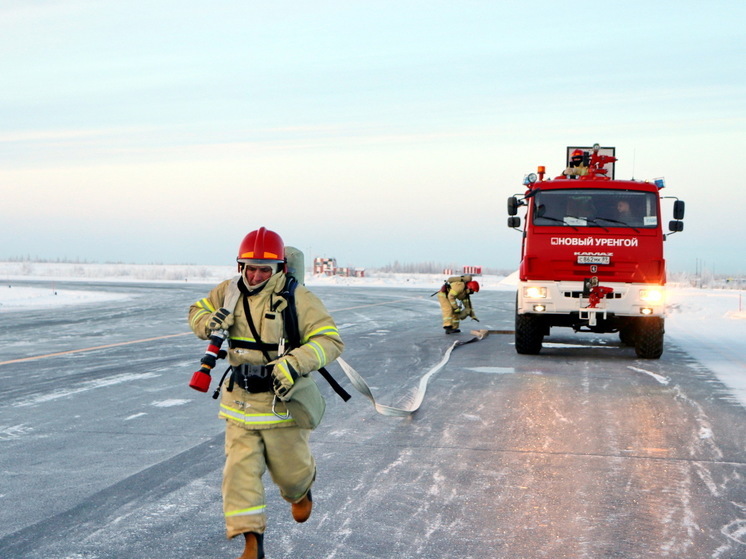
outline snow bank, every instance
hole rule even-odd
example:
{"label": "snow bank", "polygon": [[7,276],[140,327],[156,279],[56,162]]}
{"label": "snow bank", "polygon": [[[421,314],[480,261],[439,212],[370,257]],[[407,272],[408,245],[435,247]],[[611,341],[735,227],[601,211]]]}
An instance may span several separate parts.
{"label": "snow bank", "polygon": [[95,291],[57,290],[52,284],[47,288],[26,287],[7,285],[1,285],[0,290],[0,314],[14,310],[34,308],[36,309],[56,307],[70,305],[76,305],[126,299],[130,297],[126,294],[114,293],[107,293]]}
{"label": "snow bank", "polygon": [[[361,278],[353,277],[329,276],[306,276],[305,284],[309,286],[353,286],[376,287],[406,287],[438,290],[446,278],[443,274],[414,274],[392,273],[377,273],[366,277]],[[480,285],[480,290],[494,291],[501,290],[515,290],[516,283],[511,276],[482,275],[474,278]]]}
{"label": "snow bank", "polygon": [[[72,282],[79,281],[118,282],[136,281],[141,282],[185,282],[215,284],[236,274],[236,266],[172,265],[140,265],[128,264],[7,262],[0,262],[0,281],[5,283],[21,280],[43,280]],[[439,289],[446,276],[437,274],[371,273],[368,277],[316,276],[306,273],[305,284],[311,286],[351,286],[384,287],[389,286]],[[482,289],[489,290],[515,289],[515,274],[508,277],[493,275],[483,275],[476,278]]]}
{"label": "snow bank", "polygon": [[[236,268],[232,266],[176,265],[144,265],[122,264],[5,262],[0,262],[0,282],[7,283],[20,280],[49,280],[51,286],[53,282],[95,281],[100,282],[186,282],[213,284],[236,275]],[[352,277],[312,275],[307,273],[305,279],[306,286],[351,286],[384,287],[388,286],[438,289],[446,277],[442,274],[375,273],[363,278]],[[483,290],[513,290],[516,280],[514,274],[508,277],[493,275],[483,275],[476,278]]]}
{"label": "snow bank", "polygon": [[216,283],[236,273],[235,266],[168,265],[150,264],[146,265],[107,263],[63,263],[11,262],[0,262],[0,282],[24,279],[64,281],[97,281],[108,282],[141,281],[166,282],[171,281],[189,281],[209,283]]}

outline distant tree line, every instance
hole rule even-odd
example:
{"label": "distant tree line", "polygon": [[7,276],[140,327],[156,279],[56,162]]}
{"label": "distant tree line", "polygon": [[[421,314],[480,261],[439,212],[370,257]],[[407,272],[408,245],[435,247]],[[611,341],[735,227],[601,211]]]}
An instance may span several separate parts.
{"label": "distant tree line", "polygon": [[[411,263],[404,263],[397,261],[378,268],[369,269],[370,271],[386,273],[433,274],[441,274],[446,270],[453,270],[454,274],[458,274],[462,271],[462,266],[454,263],[427,262]],[[490,268],[482,267],[482,273],[492,275],[509,275],[514,270],[502,270],[495,268]]]}

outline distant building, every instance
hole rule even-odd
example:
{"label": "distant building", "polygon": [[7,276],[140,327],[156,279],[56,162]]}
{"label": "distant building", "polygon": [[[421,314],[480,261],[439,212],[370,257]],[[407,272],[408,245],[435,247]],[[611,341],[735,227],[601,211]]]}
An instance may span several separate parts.
{"label": "distant building", "polygon": [[314,260],[313,271],[314,275],[338,276],[349,277],[365,277],[365,269],[363,268],[338,267],[335,258],[316,257]]}
{"label": "distant building", "polygon": [[316,257],[314,260],[313,272],[315,275],[319,274],[330,275],[334,275],[336,268],[337,268],[336,259],[330,258]]}
{"label": "distant building", "polygon": [[[468,274],[473,276],[482,275],[482,266],[463,266],[461,274]],[[456,275],[454,269],[444,269],[443,274],[447,276],[452,276]]]}

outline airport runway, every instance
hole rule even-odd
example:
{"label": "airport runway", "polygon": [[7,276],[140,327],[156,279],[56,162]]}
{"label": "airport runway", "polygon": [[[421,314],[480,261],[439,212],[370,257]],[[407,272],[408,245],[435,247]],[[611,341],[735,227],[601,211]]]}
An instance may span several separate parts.
{"label": "airport runway", "polygon": [[[640,360],[613,335],[574,334],[557,330],[540,356],[517,356],[510,335],[495,335],[454,350],[447,365],[431,378],[422,407],[410,418],[391,418],[378,414],[369,400],[354,392],[338,364],[329,369],[354,397],[346,404],[316,375],[327,400],[327,416],[311,438],[318,466],[313,517],[299,526],[267,477],[269,525],[265,541],[267,559],[471,558],[475,559],[746,558],[746,412],[728,396],[718,380],[669,338],[661,360]],[[243,545],[225,539],[220,498],[223,426],[215,400],[186,386],[207,345],[189,332],[185,317],[190,304],[208,293],[210,286],[187,284],[76,284],[74,288],[127,292],[131,298],[119,302],[0,314],[0,471],[0,557],[11,559],[117,559],[236,558]],[[331,310],[346,343],[345,360],[365,377],[379,402],[404,407],[411,401],[420,378],[440,361],[455,337],[442,334],[439,308],[429,289],[330,287],[313,289]],[[464,322],[462,340],[473,327],[500,330],[513,328],[514,293],[483,291],[472,298],[481,323]]]}

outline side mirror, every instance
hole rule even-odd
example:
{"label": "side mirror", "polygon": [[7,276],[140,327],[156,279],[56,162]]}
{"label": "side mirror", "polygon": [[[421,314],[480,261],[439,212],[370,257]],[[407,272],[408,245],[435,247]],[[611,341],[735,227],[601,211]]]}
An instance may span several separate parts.
{"label": "side mirror", "polygon": [[519,205],[520,205],[516,196],[512,196],[508,198],[507,208],[509,216],[513,216],[517,215]]}
{"label": "side mirror", "polygon": [[683,200],[676,200],[674,203],[673,212],[673,216],[675,220],[680,220],[684,218],[685,210],[685,204]]}
{"label": "side mirror", "polygon": [[669,222],[669,230],[672,232],[679,232],[683,231],[684,227],[684,223],[681,221],[675,220],[673,220]]}
{"label": "side mirror", "polygon": [[519,217],[509,217],[508,220],[508,227],[513,228],[519,228],[521,224],[521,218]]}

